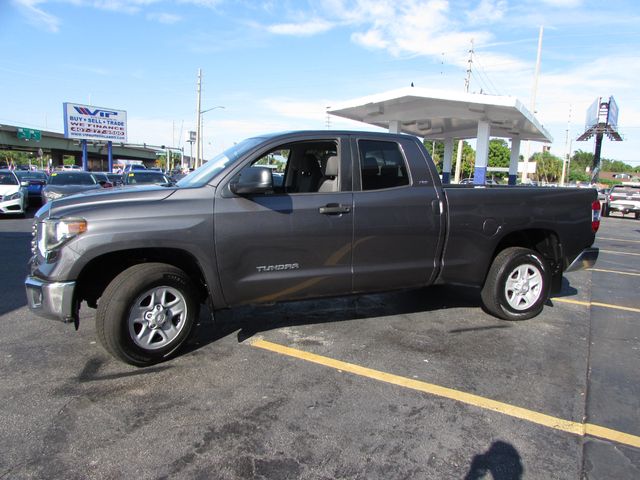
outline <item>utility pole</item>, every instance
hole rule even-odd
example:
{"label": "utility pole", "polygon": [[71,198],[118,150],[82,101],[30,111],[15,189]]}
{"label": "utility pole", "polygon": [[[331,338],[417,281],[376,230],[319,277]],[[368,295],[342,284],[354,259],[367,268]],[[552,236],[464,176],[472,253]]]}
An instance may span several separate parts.
{"label": "utility pole", "polygon": [[[543,26],[540,26],[538,44],[536,64],[534,76],[534,81],[532,89],[530,109],[531,113],[535,116],[536,112],[536,101],[538,82],[541,60],[541,54],[543,34]],[[523,168],[521,179],[522,183],[526,183],[528,176],[528,162],[530,151],[530,141],[528,141],[526,153],[524,157]]]}
{"label": "utility pole", "polygon": [[[462,161],[463,141],[462,139],[459,139],[456,157],[456,163],[455,172],[454,183],[460,183],[461,165]],[[465,84],[465,93],[469,92],[471,74],[472,72],[472,68],[474,49],[474,42],[472,38],[471,43],[471,47],[469,51],[468,67],[466,71]]]}
{"label": "utility pole", "polygon": [[197,88],[197,107],[196,130],[196,140],[195,138],[196,147],[195,168],[198,168],[200,166],[201,158],[200,154],[201,150],[201,86],[201,69],[198,69]]}
{"label": "utility pole", "polygon": [[568,162],[571,154],[570,149],[569,134],[570,130],[571,118],[572,109],[570,104],[569,108],[569,112],[566,132],[565,145],[565,157],[563,160],[562,174],[561,175],[560,186],[564,186],[566,177],[568,177],[569,172],[568,169]]}

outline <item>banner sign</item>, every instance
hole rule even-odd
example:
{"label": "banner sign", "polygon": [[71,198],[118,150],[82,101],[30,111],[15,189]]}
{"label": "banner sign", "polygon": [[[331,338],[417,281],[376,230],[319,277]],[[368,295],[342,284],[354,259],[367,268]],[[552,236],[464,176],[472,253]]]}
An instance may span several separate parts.
{"label": "banner sign", "polygon": [[586,115],[586,122],[585,127],[587,130],[592,127],[597,126],[599,122],[599,112],[601,100],[601,97],[598,97],[591,105],[588,109]]}
{"label": "banner sign", "polygon": [[126,111],[105,108],[65,102],[63,105],[64,113],[64,134],[65,138],[97,140],[121,142],[127,142],[127,124]]}
{"label": "banner sign", "polygon": [[617,129],[618,117],[618,107],[615,101],[613,96],[610,96],[609,103],[608,111],[607,124],[614,129]]}

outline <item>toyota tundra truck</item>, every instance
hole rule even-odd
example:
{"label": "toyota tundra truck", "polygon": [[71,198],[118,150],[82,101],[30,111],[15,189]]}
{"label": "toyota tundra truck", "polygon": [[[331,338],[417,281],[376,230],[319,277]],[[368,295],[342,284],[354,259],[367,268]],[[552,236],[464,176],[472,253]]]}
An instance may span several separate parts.
{"label": "toyota tundra truck", "polygon": [[594,266],[599,251],[592,246],[599,223],[600,208],[595,190],[583,189],[465,185],[442,185],[435,165],[420,140],[412,136],[365,132],[306,131],[275,134],[248,139],[223,152],[175,184],[85,193],[58,199],[44,205],[34,217],[31,268],[25,285],[30,310],[44,317],[78,325],[81,304],[95,309],[96,333],[103,347],[117,359],[138,366],[147,366],[171,356],[187,340],[202,305],[207,303],[214,318],[216,310],[246,304],[266,304],[312,298],[426,287],[437,283],[481,287],[481,301],[488,312],[504,320],[525,320],[540,314],[551,293],[559,290],[564,272]]}

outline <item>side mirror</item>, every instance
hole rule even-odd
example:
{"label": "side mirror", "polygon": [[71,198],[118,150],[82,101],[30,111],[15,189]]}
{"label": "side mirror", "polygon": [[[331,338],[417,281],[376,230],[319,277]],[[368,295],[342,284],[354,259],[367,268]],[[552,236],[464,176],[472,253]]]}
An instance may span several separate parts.
{"label": "side mirror", "polygon": [[257,194],[269,192],[273,190],[272,170],[270,168],[253,166],[245,168],[230,182],[229,187],[232,193],[239,195]]}

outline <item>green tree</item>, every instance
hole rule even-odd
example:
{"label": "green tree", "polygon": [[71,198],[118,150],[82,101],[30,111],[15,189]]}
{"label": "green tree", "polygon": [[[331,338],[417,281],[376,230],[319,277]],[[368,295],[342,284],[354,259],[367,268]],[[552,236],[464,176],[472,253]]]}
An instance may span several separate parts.
{"label": "green tree", "polygon": [[426,139],[423,142],[425,147],[434,161],[439,173],[442,173],[444,157],[444,142],[440,141],[434,141]]}
{"label": "green tree", "polygon": [[536,161],[536,176],[538,181],[542,181],[549,183],[558,182],[561,176],[562,170],[562,160],[547,151],[543,151],[532,155],[530,161]]}
{"label": "green tree", "polygon": [[[462,157],[461,174],[461,178],[468,178],[472,176],[474,171],[475,163],[475,151],[468,142],[464,141],[463,144]],[[457,141],[454,145],[454,150],[453,154],[454,164],[457,157]]]}
{"label": "green tree", "polygon": [[[506,141],[502,139],[492,139],[489,143],[488,166],[493,167],[509,167],[511,152]],[[493,176],[500,178],[506,177],[508,173],[496,172]]]}

